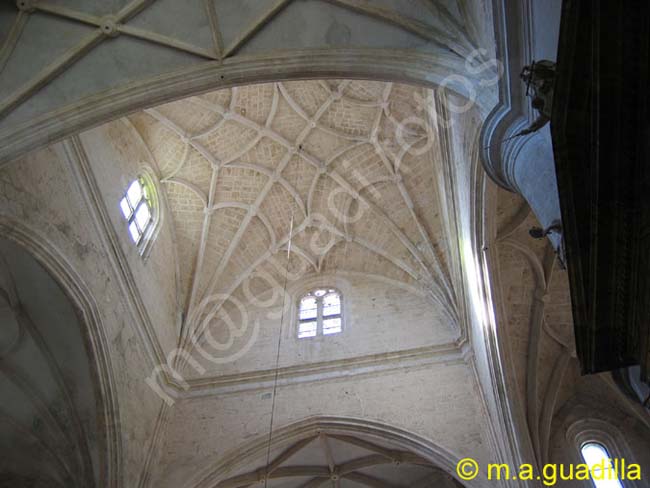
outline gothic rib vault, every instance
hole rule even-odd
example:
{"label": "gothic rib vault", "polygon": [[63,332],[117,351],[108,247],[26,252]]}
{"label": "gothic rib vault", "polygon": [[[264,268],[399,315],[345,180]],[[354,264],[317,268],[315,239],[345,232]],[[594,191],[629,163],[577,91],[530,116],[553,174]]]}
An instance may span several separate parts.
{"label": "gothic rib vault", "polygon": [[[363,2],[358,0],[208,0],[182,3],[159,0],[104,1],[52,0],[16,0],[14,5],[2,3],[0,13],[0,44],[0,162],[8,161],[23,153],[134,110],[222,85],[243,84],[282,77],[328,76],[357,70],[359,76],[401,78],[409,71],[407,79],[438,82],[450,72],[473,76],[465,70],[467,57],[475,56],[475,61],[487,61],[492,44],[489,23],[481,22],[491,11],[487,3],[437,0]],[[395,66],[379,76],[378,57]]]}
{"label": "gothic rib vault", "polygon": [[216,91],[132,114],[127,121],[147,145],[174,228],[177,259],[178,287],[185,318],[179,345],[191,352],[193,340],[206,330],[223,328],[218,311],[263,292],[269,281],[282,285],[291,221],[293,229],[289,270],[294,274],[304,276],[335,274],[361,275],[398,284],[426,297],[443,315],[450,329],[460,331],[456,285],[458,259],[453,252],[455,221],[443,210],[449,203],[445,191],[443,140],[446,133],[428,118],[441,99],[431,91],[407,85],[380,82],[345,80],[317,80],[254,85]]}
{"label": "gothic rib vault", "polygon": [[[43,307],[7,290],[30,277],[9,254],[10,279],[0,270],[0,317],[8,326],[0,350],[3,406],[0,481],[29,484],[41,473],[46,486],[230,487],[267,486],[396,487],[453,486],[456,461],[469,456],[480,462],[534,463],[579,461],[580,428],[602,428],[612,452],[648,464],[648,415],[637,402],[623,395],[610,374],[581,378],[574,349],[568,284],[547,240],[533,240],[527,230],[537,223],[523,199],[492,187],[480,167],[481,150],[502,151],[505,162],[529,158],[522,139],[500,144],[520,124],[527,124],[528,104],[518,77],[522,65],[541,56],[553,35],[548,15],[561,1],[441,0],[21,0],[0,3],[0,254],[7,236],[49,272],[22,287],[57,282],[73,308],[56,321],[54,293],[43,294]],[[288,314],[296,317],[296,298],[309,287],[339,287],[357,322],[332,339],[299,343],[273,289],[282,289],[292,221]],[[140,168],[152,173],[164,219],[143,257],[130,240],[117,202]],[[243,361],[207,364],[197,350],[209,348],[208,336],[221,339],[240,303],[256,319],[262,302],[271,303],[261,335]],[[187,380],[183,385],[167,369],[160,379],[172,403],[145,381],[179,347],[173,366]],[[475,101],[472,111],[450,114],[454,101]],[[284,320],[285,332],[281,358],[277,332]],[[480,477],[462,485],[478,487],[491,484]],[[435,123],[449,115],[455,126]]]}
{"label": "gothic rib vault", "polygon": [[[363,487],[388,488],[407,485],[411,488],[425,488],[433,486],[444,488],[458,488],[462,486],[451,476],[422,457],[410,452],[397,449],[366,436],[354,436],[342,433],[320,431],[315,435],[308,436],[280,450],[273,450],[268,469],[264,463],[258,468],[251,471],[251,465],[247,466],[246,471],[217,483],[214,488],[245,488],[263,483],[266,476],[266,486],[273,488],[296,486],[307,488],[329,487],[336,488],[352,488]],[[210,486],[209,478],[198,486]]]}

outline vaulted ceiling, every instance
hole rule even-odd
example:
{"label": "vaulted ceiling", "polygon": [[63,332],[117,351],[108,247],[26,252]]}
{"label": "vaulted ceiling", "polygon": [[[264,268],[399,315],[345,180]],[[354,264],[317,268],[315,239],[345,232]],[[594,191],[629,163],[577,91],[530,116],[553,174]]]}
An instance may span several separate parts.
{"label": "vaulted ceiling", "polygon": [[448,474],[419,456],[407,451],[397,450],[362,436],[321,433],[317,436],[307,437],[280,451],[270,453],[268,466],[264,462],[257,470],[248,466],[249,471],[229,478],[216,484],[216,488],[243,488],[262,485],[271,488],[289,488],[293,487],[314,488],[322,487],[341,488],[358,488],[363,487],[386,488],[424,488],[434,486],[442,488],[457,488],[462,486]]}
{"label": "vaulted ceiling", "polygon": [[282,285],[290,241],[289,271],[304,275],[335,273],[361,274],[407,286],[425,295],[448,317],[450,325],[457,325],[457,300],[454,284],[454,220],[442,210],[445,206],[444,164],[448,163],[442,150],[445,134],[428,119],[437,102],[432,91],[407,85],[355,80],[318,80],[251,85],[215,91],[132,114],[129,119],[150,150],[174,227],[179,279],[186,320],[184,342],[192,332],[216,325],[215,313],[232,297],[267,291],[270,283],[253,278],[262,274]]}
{"label": "vaulted ceiling", "polygon": [[[179,3],[172,0],[17,0],[0,3],[0,161],[8,160],[20,153],[51,141],[54,134],[60,138],[139,107],[206,89],[220,80],[246,82],[255,70],[258,79],[274,79],[298,67],[302,70],[327,58],[329,63],[313,69],[322,73],[347,63],[350,71],[364,65],[367,73],[377,69],[377,56],[410,57],[420,64],[428,79],[439,81],[451,71],[465,73],[466,59],[474,55],[481,60],[493,43],[482,20],[489,10],[483,2],[466,2],[458,0],[384,0],[373,2],[357,0],[199,0]],[[271,58],[274,71],[259,70]],[[165,88],[159,84],[166,77]]]}
{"label": "vaulted ceiling", "polygon": [[561,267],[548,239],[532,239],[528,232],[533,227],[540,225],[528,205],[519,195],[499,189],[498,198],[498,229],[496,245],[498,252],[498,270],[504,306],[502,329],[509,344],[517,395],[526,415],[526,422],[537,458],[546,461],[549,455],[552,419],[572,394],[579,370],[576,358],[570,296],[567,273]]}

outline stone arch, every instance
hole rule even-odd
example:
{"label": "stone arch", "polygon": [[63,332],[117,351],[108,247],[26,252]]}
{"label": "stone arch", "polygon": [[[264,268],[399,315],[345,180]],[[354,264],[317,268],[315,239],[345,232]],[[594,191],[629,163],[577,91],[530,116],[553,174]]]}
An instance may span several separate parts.
{"label": "stone arch", "polygon": [[[553,426],[549,457],[549,462],[569,462],[575,464],[584,462],[580,449],[582,445],[588,442],[594,442],[604,445],[613,458],[624,459],[626,464],[636,463],[645,468],[648,458],[645,437],[650,428],[650,423],[643,412],[626,404],[622,394],[602,376],[584,377],[590,383],[589,387],[595,390],[602,389],[600,395],[588,394],[585,398],[575,395],[557,412],[553,420]],[[626,479],[625,486],[636,488],[643,486],[642,481]]]}
{"label": "stone arch", "polygon": [[[139,167],[134,179],[140,180],[145,188],[151,193],[149,199],[150,203],[151,219],[150,229],[143,235],[142,242],[137,245],[141,256],[146,259],[150,254],[152,245],[155,242],[164,221],[169,218],[167,209],[164,200],[163,202],[164,194],[161,190],[161,185],[158,176],[150,163],[144,162],[140,162]],[[125,190],[129,187],[125,185]]]}
{"label": "stone arch", "polygon": [[[628,465],[637,462],[633,450],[628,443],[624,432],[620,429],[612,422],[590,416],[576,419],[566,428],[565,435],[566,440],[570,448],[575,463],[583,463],[584,461],[580,453],[582,446],[587,443],[594,442],[604,447],[613,459],[625,460]],[[641,488],[639,480],[634,480],[626,479],[624,485],[633,488]]]}
{"label": "stone arch", "polygon": [[[85,483],[94,482],[96,486],[121,486],[121,475],[122,443],[119,428],[119,411],[108,345],[97,303],[82,279],[71,267],[67,260],[47,238],[15,221],[0,216],[0,242],[4,241],[14,248],[51,280],[68,302],[78,322],[80,338],[88,360],[87,369],[95,387],[91,394],[94,398],[97,422],[96,439],[98,450],[96,457],[97,466],[90,465],[92,473],[86,473]],[[48,361],[56,363],[56,358],[50,353],[53,349],[31,323],[28,329],[11,349],[18,349],[28,336],[38,343],[42,353]],[[21,385],[35,403],[41,403],[40,411],[47,414],[47,396],[38,391],[38,387],[27,381]],[[19,297],[15,296],[9,301],[24,329],[31,320],[19,302]],[[68,426],[66,415],[74,417],[75,413],[65,412],[45,415],[47,420]],[[59,388],[68,390],[64,395],[71,395],[69,381],[73,381],[62,372],[58,374],[60,382]],[[70,429],[79,441],[79,434],[75,430],[80,419],[73,419]],[[68,399],[67,409],[74,409],[78,392],[74,392],[74,398]],[[52,448],[63,449],[58,444]],[[8,357],[12,350],[5,350]],[[20,481],[35,481],[16,478]],[[56,419],[57,415],[62,415],[62,419]],[[87,463],[91,455],[85,457]],[[33,378],[22,377],[28,381]]]}
{"label": "stone arch", "polygon": [[299,52],[290,57],[281,54],[265,56],[261,59],[244,57],[229,63],[209,63],[109,89],[56,111],[55,115],[45,114],[17,127],[6,140],[0,137],[0,165],[13,160],[26,152],[118,118],[135,111],[218,89],[268,82],[294,80],[340,78],[406,83],[431,88],[443,88],[477,104],[485,114],[493,104],[493,61],[473,66],[442,56],[437,57],[410,51],[397,52],[361,49],[339,49],[314,52]]}
{"label": "stone arch", "polygon": [[[377,448],[378,456],[393,457],[388,461],[398,466],[402,463],[426,465],[439,475],[436,481],[450,487],[479,486],[480,475],[476,480],[460,483],[456,478],[456,465],[460,459],[451,452],[427,439],[394,426],[369,420],[348,417],[314,416],[276,429],[271,440],[271,451],[279,450],[281,454],[271,458],[269,466],[278,468],[281,462],[273,463],[274,459],[284,461],[311,442],[324,436],[362,446],[370,450]],[[216,486],[233,488],[259,482],[259,479],[247,481],[257,476],[264,480],[263,468],[254,471],[249,469],[256,461],[264,462],[269,444],[269,435],[263,435],[233,449],[216,464],[198,473],[196,477],[187,483],[187,487],[199,488]],[[242,470],[250,471],[242,476]],[[382,448],[373,442],[381,443]],[[330,479],[325,478],[323,484]],[[239,476],[232,476],[235,472]]]}

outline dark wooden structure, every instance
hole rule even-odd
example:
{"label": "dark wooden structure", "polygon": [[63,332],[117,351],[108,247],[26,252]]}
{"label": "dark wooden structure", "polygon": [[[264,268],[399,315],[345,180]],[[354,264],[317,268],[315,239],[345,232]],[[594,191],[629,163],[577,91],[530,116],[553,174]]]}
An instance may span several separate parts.
{"label": "dark wooden structure", "polygon": [[564,0],[552,118],[552,133],[566,253],[571,290],[577,351],[584,373],[594,373],[640,364],[642,379],[648,383],[650,363],[650,94],[650,3],[646,0],[631,1]]}

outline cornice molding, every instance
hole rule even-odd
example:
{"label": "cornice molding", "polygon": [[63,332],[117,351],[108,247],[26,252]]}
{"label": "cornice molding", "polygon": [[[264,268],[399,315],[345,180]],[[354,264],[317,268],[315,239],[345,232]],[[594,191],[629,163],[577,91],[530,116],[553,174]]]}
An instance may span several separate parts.
{"label": "cornice molding", "polygon": [[[468,357],[465,350],[455,343],[423,347],[386,353],[362,356],[354,358],[312,363],[302,365],[279,368],[277,372],[278,387],[308,382],[325,381],[362,375],[372,375],[439,364],[450,365],[466,364]],[[172,395],[177,398],[193,398],[272,388],[276,377],[276,369],[267,369],[237,374],[186,380],[190,389],[184,390],[178,385],[173,385],[174,391]]]}

